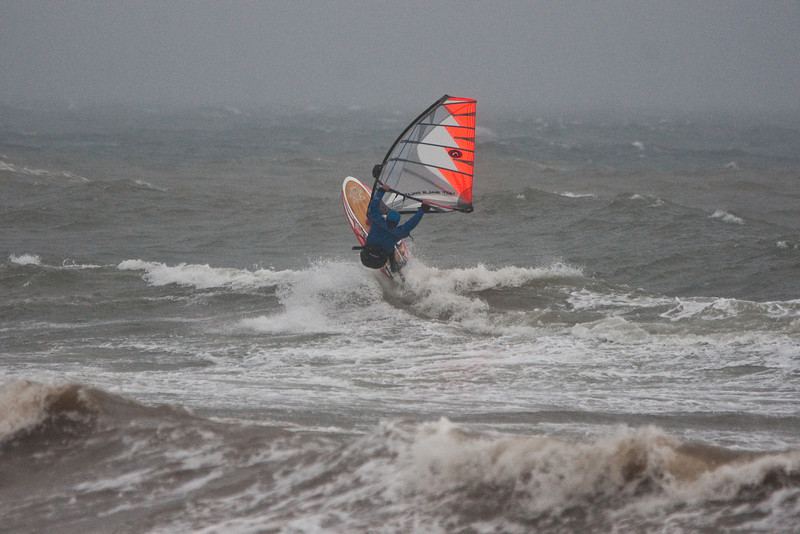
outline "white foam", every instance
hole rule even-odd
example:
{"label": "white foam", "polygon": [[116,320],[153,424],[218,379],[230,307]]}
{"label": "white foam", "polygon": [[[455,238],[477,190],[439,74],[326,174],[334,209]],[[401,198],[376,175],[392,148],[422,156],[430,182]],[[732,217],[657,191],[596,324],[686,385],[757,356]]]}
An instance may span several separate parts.
{"label": "white foam", "polygon": [[13,254],[9,255],[9,261],[14,264],[21,265],[32,265],[41,266],[50,269],[66,269],[71,270],[94,269],[104,268],[104,266],[95,264],[78,264],[73,260],[68,258],[63,260],[60,266],[55,266],[42,263],[40,256],[33,254],[22,254],[18,256]]}
{"label": "white foam", "polygon": [[11,263],[19,265],[41,265],[41,260],[38,255],[30,254],[22,254],[18,256],[11,254],[8,259]]}
{"label": "white foam", "polygon": [[481,489],[514,487],[514,506],[524,508],[528,514],[558,513],[572,506],[584,507],[600,496],[615,497],[633,477],[629,472],[633,468],[636,479],[651,479],[657,483],[668,484],[670,479],[661,475],[676,445],[675,441],[657,429],[649,428],[635,430],[621,429],[616,433],[591,443],[570,443],[546,437],[483,436],[470,438],[445,418],[438,422],[420,425],[409,446],[398,451],[398,476],[390,483],[400,498],[417,495],[424,499],[435,499],[440,495],[456,494],[467,500],[471,490],[481,493]]}
{"label": "white foam", "polygon": [[137,470],[121,474],[115,473],[112,478],[83,482],[73,486],[74,490],[84,493],[89,493],[110,490],[124,490],[131,491],[149,479],[154,471],[151,467],[146,469]]}
{"label": "white foam", "polygon": [[608,317],[594,322],[577,324],[571,328],[571,334],[579,338],[588,339],[596,339],[606,342],[631,343],[639,343],[649,341],[652,337],[647,331],[635,324],[621,317]]}
{"label": "white foam", "polygon": [[661,207],[666,203],[660,198],[654,197],[646,195],[638,194],[634,194],[629,197],[629,200],[640,201],[651,201],[648,207],[654,207],[652,208]]}
{"label": "white foam", "polygon": [[726,211],[721,209],[716,209],[709,217],[709,218],[721,220],[722,222],[741,225],[745,224],[745,220],[741,218]]}
{"label": "white foam", "polygon": [[414,289],[422,290],[436,288],[444,288],[452,292],[476,292],[490,289],[519,287],[533,281],[583,277],[582,269],[561,262],[557,262],[545,267],[528,267],[506,266],[493,269],[483,264],[478,264],[473,267],[448,269],[441,269],[426,266],[421,261],[412,261],[403,273],[405,277],[406,285]]}
{"label": "white foam", "polygon": [[638,150],[640,151],[644,151],[645,149],[645,144],[640,141],[635,141],[630,144]]}
{"label": "white foam", "polygon": [[320,261],[301,271],[294,271],[291,277],[287,277],[278,284],[276,293],[285,310],[275,314],[242,319],[233,326],[234,330],[260,333],[319,334],[339,333],[347,329],[341,325],[339,318],[350,313],[362,314],[370,312],[370,306],[383,301],[379,284],[365,270],[355,263]]}
{"label": "white foam", "polygon": [[143,280],[154,286],[162,286],[170,284],[175,284],[203,289],[219,287],[227,287],[236,289],[268,287],[273,286],[296,277],[296,272],[290,270],[276,271],[269,269],[259,269],[253,270],[229,268],[218,268],[212,267],[207,264],[202,265],[181,263],[177,265],[171,266],[158,262],[150,262],[137,259],[123,261],[116,267],[120,270],[144,271]]}
{"label": "white foam", "polygon": [[21,430],[35,425],[44,418],[44,398],[48,392],[42,386],[25,381],[16,381],[0,386],[0,440],[12,435]]}
{"label": "white foam", "polygon": [[61,177],[86,183],[91,182],[88,178],[66,171],[55,172],[43,169],[30,168],[25,166],[18,166],[4,161],[0,161],[0,171],[10,172],[14,174],[37,177]]}
{"label": "white foam", "polygon": [[470,268],[440,269],[426,266],[422,262],[414,260],[408,264],[404,270],[404,280],[403,288],[414,297],[414,308],[426,315],[439,318],[451,318],[459,320],[471,319],[488,311],[489,307],[484,301],[468,294],[493,289],[520,287],[532,281],[582,277],[582,270],[563,263],[555,263],[548,267],[528,268],[509,266],[492,269],[482,264]]}
{"label": "white foam", "polygon": [[597,195],[590,193],[575,193],[566,191],[564,192],[556,192],[557,195],[562,196],[568,198],[593,198]]}
{"label": "white foam", "polygon": [[104,267],[103,265],[93,264],[77,264],[74,260],[67,258],[62,261],[61,267],[65,269],[75,270],[94,269],[99,269]]}
{"label": "white foam", "polygon": [[234,326],[235,330],[274,334],[286,333],[293,334],[314,334],[335,333],[343,331],[343,328],[333,325],[331,320],[326,316],[324,312],[313,305],[307,305],[293,308],[277,314],[242,319]]}
{"label": "white foam", "polygon": [[[499,435],[470,436],[445,419],[438,422],[420,425],[408,445],[396,446],[398,472],[389,483],[394,497],[400,500],[416,499],[409,504],[432,510],[444,494],[469,501],[471,493],[487,498],[494,494],[503,495],[503,488],[514,490],[495,504],[525,510],[525,515],[561,512],[570,508],[596,507],[598,501],[614,502],[623,495],[629,504],[616,513],[649,516],[657,510],[668,511],[678,504],[689,505],[710,501],[736,501],[743,489],[761,486],[767,473],[779,471],[794,473],[800,466],[800,451],[766,455],[757,458],[722,461],[712,452],[683,451],[678,441],[655,427],[632,429],[624,427],[588,442],[571,443],[542,436],[519,437]],[[642,493],[629,494],[632,488],[652,488]]]}
{"label": "white foam", "polygon": [[758,302],[726,298],[674,298],[674,306],[659,316],[674,321],[697,318],[707,320],[717,320],[740,316],[748,313],[754,316],[760,316],[777,319],[800,317],[800,300]]}
{"label": "white foam", "polygon": [[[23,380],[16,380],[0,385],[0,441],[12,436],[21,431],[37,426],[49,415],[48,411],[54,401],[74,386],[67,385],[61,386],[54,386]],[[77,394],[81,399],[83,392],[79,390]]]}
{"label": "white foam", "polygon": [[144,180],[138,179],[137,179],[133,181],[135,184],[145,188],[161,192],[167,192],[167,189],[159,187],[156,186],[151,183]]}
{"label": "white foam", "polygon": [[626,312],[633,308],[643,308],[659,306],[672,303],[673,299],[665,297],[661,297],[646,295],[638,295],[631,293],[618,293],[614,292],[604,293],[584,289],[572,291],[566,301],[576,310],[592,310],[606,308],[618,308],[620,312]]}

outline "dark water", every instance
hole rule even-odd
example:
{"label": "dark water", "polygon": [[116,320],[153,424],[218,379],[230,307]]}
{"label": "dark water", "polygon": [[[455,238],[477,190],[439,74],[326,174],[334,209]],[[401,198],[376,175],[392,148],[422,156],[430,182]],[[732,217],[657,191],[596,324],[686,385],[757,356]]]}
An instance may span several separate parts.
{"label": "dark water", "polygon": [[413,112],[344,111],[136,110],[1,110],[0,127],[0,530],[15,532],[577,532],[592,531],[695,532],[792,532],[800,519],[800,123],[787,118],[555,118],[480,116],[474,214],[428,215],[415,232],[414,256],[401,286],[389,286],[359,265],[337,195],[345,175],[365,177]]}

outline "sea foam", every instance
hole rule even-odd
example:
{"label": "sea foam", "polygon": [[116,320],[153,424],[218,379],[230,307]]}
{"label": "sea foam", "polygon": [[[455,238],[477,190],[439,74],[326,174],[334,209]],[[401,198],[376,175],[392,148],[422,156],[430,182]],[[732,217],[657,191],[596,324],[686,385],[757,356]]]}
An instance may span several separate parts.
{"label": "sea foam", "polygon": [[41,260],[40,256],[32,254],[22,254],[18,256],[11,254],[8,259],[11,263],[19,265],[41,265]]}
{"label": "sea foam", "polygon": [[276,285],[295,276],[295,271],[286,270],[282,271],[277,271],[269,269],[257,269],[253,270],[230,268],[222,268],[212,267],[206,263],[202,265],[181,263],[173,266],[158,262],[150,262],[137,259],[124,260],[116,267],[120,270],[137,271],[144,271],[143,280],[154,286],[161,286],[172,284],[194,287],[198,289],[225,287],[237,289],[267,287]]}
{"label": "sea foam", "polygon": [[709,218],[721,220],[722,222],[741,225],[745,224],[745,220],[733,214],[721,209],[716,209],[709,217]]}

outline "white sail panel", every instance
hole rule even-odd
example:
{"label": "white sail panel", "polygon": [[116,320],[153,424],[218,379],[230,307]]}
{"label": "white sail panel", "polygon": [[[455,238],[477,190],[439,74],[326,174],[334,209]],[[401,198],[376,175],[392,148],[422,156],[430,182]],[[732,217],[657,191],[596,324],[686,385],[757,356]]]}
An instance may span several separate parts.
{"label": "white sail panel", "polygon": [[415,210],[421,200],[439,211],[472,211],[472,185],[474,173],[475,124],[476,103],[474,99],[444,96],[432,105],[407,127],[390,149],[383,161],[378,181],[385,187],[398,193],[385,196],[384,200],[390,208],[406,212]]}

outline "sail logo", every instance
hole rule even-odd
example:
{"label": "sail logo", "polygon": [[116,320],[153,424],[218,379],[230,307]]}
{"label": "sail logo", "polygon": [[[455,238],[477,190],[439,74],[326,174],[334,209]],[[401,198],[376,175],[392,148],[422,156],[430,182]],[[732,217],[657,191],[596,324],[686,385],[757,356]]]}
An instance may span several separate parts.
{"label": "sail logo", "polygon": [[464,155],[463,154],[460,150],[454,149],[452,149],[448,151],[449,156],[456,159],[460,158]]}

